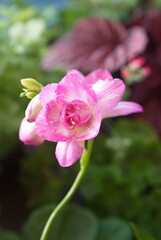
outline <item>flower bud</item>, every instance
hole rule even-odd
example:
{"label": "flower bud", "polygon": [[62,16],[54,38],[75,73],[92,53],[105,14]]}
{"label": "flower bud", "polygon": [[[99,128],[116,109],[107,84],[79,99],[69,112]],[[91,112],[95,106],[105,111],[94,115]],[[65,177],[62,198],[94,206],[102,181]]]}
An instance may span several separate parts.
{"label": "flower bud", "polygon": [[36,92],[25,92],[25,94],[23,95],[23,94],[22,92],[20,96],[24,96],[25,96],[29,99],[33,99],[37,94]]}
{"label": "flower bud", "polygon": [[38,114],[42,108],[42,106],[39,98],[39,94],[37,95],[32,99],[28,105],[26,110],[25,113],[26,120],[29,122],[34,122]]}
{"label": "flower bud", "polygon": [[134,68],[138,68],[143,66],[145,64],[146,60],[144,57],[136,57],[138,58],[134,58],[134,59],[130,61],[130,63]]}
{"label": "flower bud", "polygon": [[146,59],[142,57],[139,57],[132,60],[125,66],[121,69],[121,74],[127,84],[131,84],[135,82],[139,82],[144,80],[146,77],[150,75],[151,71],[150,67],[148,65],[144,65],[146,64]]}
{"label": "flower bud", "polygon": [[30,123],[25,119],[27,118],[24,118],[21,123],[20,129],[19,132],[19,137],[21,141],[28,145],[32,145],[37,146],[43,143],[44,141],[44,139],[38,136],[38,135],[35,130],[35,124],[34,122]]}
{"label": "flower bud", "polygon": [[40,92],[40,91],[43,86],[43,85],[39,83],[39,82],[34,79],[30,78],[25,78],[27,79],[22,79],[21,82],[22,85],[26,88],[32,91]]}
{"label": "flower bud", "polygon": [[21,93],[20,92],[20,97],[25,97],[26,96],[26,92],[25,91]]}
{"label": "flower bud", "polygon": [[122,67],[121,74],[123,78],[128,78],[130,74],[130,73],[128,69],[129,68],[124,67],[123,69]]}

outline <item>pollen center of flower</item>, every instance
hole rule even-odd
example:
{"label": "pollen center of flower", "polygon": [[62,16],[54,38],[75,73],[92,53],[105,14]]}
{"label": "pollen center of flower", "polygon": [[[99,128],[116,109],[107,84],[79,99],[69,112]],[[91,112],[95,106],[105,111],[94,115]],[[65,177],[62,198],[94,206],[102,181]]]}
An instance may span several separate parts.
{"label": "pollen center of flower", "polygon": [[66,121],[67,123],[70,127],[71,128],[73,129],[74,128],[78,125],[81,119],[79,115],[80,114],[75,113],[75,114],[68,115],[70,116],[66,118]]}
{"label": "pollen center of flower", "polygon": [[66,125],[69,129],[73,130],[78,127],[86,125],[86,124],[89,120],[91,118],[91,114],[88,108],[88,105],[85,103],[79,100],[78,100],[67,104],[65,110],[64,114],[64,118]]}

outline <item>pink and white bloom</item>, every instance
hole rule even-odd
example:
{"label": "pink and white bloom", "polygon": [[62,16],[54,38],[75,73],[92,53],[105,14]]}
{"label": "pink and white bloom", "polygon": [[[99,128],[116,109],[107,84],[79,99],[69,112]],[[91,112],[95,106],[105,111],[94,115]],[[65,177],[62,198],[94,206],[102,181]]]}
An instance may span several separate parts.
{"label": "pink and white bloom", "polygon": [[44,141],[37,133],[35,129],[36,125],[35,124],[35,120],[38,114],[42,108],[42,106],[39,99],[39,94],[38,94],[31,100],[26,109],[25,113],[25,117],[22,121],[20,126],[19,135],[19,139],[23,142],[28,145],[32,145],[37,146],[43,143]]}
{"label": "pink and white bloom", "polygon": [[97,70],[84,77],[78,70],[71,70],[58,84],[54,83],[48,85],[42,88],[39,98],[41,103],[41,108],[33,119],[35,119],[35,132],[41,139],[45,139],[49,141],[58,142],[56,149],[56,156],[58,161],[61,166],[66,167],[70,166],[76,162],[82,155],[84,148],[84,141],[91,139],[97,136],[99,132],[102,119],[108,117],[123,115],[125,115],[136,112],[140,112],[144,109],[138,104],[133,102],[120,101],[125,90],[125,86],[122,80],[118,79],[113,79],[110,73],[105,70]]}

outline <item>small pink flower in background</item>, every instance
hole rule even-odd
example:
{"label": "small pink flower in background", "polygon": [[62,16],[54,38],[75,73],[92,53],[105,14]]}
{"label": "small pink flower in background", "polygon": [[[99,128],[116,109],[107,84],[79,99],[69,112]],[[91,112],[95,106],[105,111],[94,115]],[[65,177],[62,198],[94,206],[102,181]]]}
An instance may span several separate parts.
{"label": "small pink flower in background", "polygon": [[127,67],[123,67],[121,71],[121,74],[122,78],[126,79],[127,78],[130,76],[130,72],[128,68]]}
{"label": "small pink flower in background", "polygon": [[145,64],[146,60],[145,58],[141,57],[137,57],[135,58],[130,61],[129,62],[133,64],[133,65],[137,67],[141,67]]}
{"label": "small pink flower in background", "polygon": [[[66,167],[70,166],[76,162],[82,155],[84,148],[84,141],[91,139],[97,136],[99,132],[102,119],[104,118],[130,114],[136,112],[141,112],[142,108],[139,104],[132,102],[120,101],[125,90],[125,86],[122,80],[118,79],[113,79],[110,73],[105,70],[97,70],[84,77],[78,70],[70,70],[66,76],[57,85],[56,83],[50,84],[42,88],[39,98],[41,103],[42,109],[36,113],[35,126],[35,136],[39,136],[41,138],[49,141],[58,142],[56,148],[56,156],[58,161],[61,166]],[[26,132],[22,125],[20,132]],[[29,106],[35,106],[34,103]],[[31,111],[27,111],[27,113]],[[23,141],[22,136],[21,139]]]}
{"label": "small pink flower in background", "polygon": [[143,77],[148,77],[151,73],[151,69],[149,65],[147,63],[145,58],[143,57],[138,57],[136,58],[135,58],[131,61],[130,62],[131,66],[136,69],[139,69],[139,67],[142,71]]}
{"label": "small pink flower in background", "polygon": [[92,17],[83,19],[76,23],[72,31],[68,34],[62,37],[55,42],[53,44],[47,55],[46,55],[42,61],[41,66],[43,70],[48,70],[56,67],[75,68],[80,70],[86,72],[92,71],[96,69],[101,68],[107,69],[112,72],[117,71],[122,66],[130,59],[142,53],[145,49],[147,45],[148,39],[146,32],[141,26],[132,27],[127,30],[123,24],[117,21],[114,21],[99,17]]}
{"label": "small pink flower in background", "polygon": [[121,70],[121,76],[124,78],[125,82],[131,84],[135,82],[140,82],[149,76],[151,72],[151,70],[150,66],[146,64],[146,59],[143,57],[138,57],[129,61],[127,65],[124,66]]}

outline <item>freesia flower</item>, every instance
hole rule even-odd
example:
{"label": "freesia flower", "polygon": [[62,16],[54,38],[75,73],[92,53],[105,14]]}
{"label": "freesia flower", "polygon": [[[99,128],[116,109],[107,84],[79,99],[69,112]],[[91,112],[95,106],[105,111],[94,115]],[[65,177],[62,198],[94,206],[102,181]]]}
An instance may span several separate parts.
{"label": "freesia flower", "polygon": [[139,104],[132,102],[120,101],[125,90],[125,86],[122,80],[118,79],[113,79],[110,73],[105,70],[97,70],[84,77],[78,70],[70,70],[66,76],[58,84],[54,83],[50,84],[42,88],[39,98],[42,106],[42,108],[36,116],[35,123],[36,124],[35,131],[38,136],[49,141],[58,142],[56,148],[56,156],[58,161],[61,166],[66,167],[70,166],[76,162],[82,155],[84,148],[84,141],[91,139],[97,136],[99,132],[102,119],[108,117],[123,115],[125,115],[136,112],[141,112],[142,108]]}

